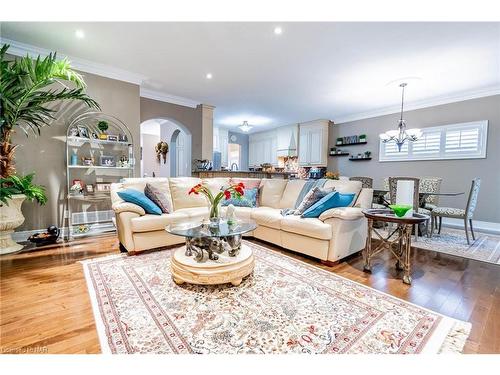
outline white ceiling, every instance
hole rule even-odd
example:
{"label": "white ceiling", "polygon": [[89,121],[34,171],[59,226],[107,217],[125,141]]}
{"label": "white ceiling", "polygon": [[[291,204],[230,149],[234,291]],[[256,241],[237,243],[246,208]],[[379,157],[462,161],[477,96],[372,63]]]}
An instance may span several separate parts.
{"label": "white ceiling", "polygon": [[[244,119],[255,126],[252,131],[303,121],[325,118],[338,122],[397,110],[400,98],[399,82],[402,77],[411,77],[406,95],[409,107],[466,97],[500,91],[500,23],[202,23],[15,23],[1,24],[1,37],[118,68],[144,76],[141,87],[216,106],[215,124],[236,128]],[[76,28],[85,31],[85,39],[75,38]],[[283,28],[282,35],[275,35],[273,31],[276,24]],[[213,73],[213,80],[204,78],[208,72]]]}

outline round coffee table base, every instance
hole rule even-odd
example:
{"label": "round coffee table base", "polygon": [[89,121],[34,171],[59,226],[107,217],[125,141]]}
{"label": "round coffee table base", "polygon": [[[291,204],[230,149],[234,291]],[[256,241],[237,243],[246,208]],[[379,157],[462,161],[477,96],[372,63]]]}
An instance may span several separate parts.
{"label": "round coffee table base", "polygon": [[185,257],[185,247],[177,249],[171,259],[171,269],[173,280],[178,285],[185,283],[204,285],[212,285],[230,283],[235,286],[240,285],[244,277],[248,276],[253,272],[255,262],[253,254],[250,248],[246,245],[242,244],[240,253],[235,257],[229,257],[225,258],[227,262],[216,262],[208,261],[204,263],[197,263],[194,259]]}

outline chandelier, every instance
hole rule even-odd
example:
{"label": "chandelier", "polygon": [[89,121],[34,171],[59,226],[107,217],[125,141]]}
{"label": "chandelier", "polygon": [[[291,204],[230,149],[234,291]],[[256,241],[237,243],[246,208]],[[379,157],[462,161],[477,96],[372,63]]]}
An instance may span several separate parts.
{"label": "chandelier", "polygon": [[249,132],[253,127],[249,125],[247,121],[243,121],[243,124],[239,126],[239,129],[244,132]]}
{"label": "chandelier", "polygon": [[418,140],[422,135],[422,131],[419,129],[406,129],[406,123],[403,119],[404,92],[404,90],[408,83],[402,83],[398,86],[402,87],[401,115],[398,124],[398,130],[390,130],[386,132],[379,135],[380,138],[383,143],[387,143],[393,141],[396,143],[399,152],[406,141],[413,142]]}

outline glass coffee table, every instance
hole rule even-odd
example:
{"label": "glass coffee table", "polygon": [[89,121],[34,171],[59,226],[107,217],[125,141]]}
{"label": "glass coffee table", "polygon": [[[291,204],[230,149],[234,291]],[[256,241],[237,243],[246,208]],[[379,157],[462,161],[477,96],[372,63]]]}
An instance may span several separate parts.
{"label": "glass coffee table", "polygon": [[207,223],[195,222],[187,222],[169,225],[164,229],[171,234],[185,237],[185,246],[175,251],[171,260],[171,268],[173,279],[177,284],[188,283],[208,285],[230,283],[236,286],[240,284],[243,278],[249,275],[254,270],[254,258],[251,248],[242,243],[242,235],[257,228],[256,222],[248,221],[238,221],[230,226],[226,221],[222,221],[215,226]]}

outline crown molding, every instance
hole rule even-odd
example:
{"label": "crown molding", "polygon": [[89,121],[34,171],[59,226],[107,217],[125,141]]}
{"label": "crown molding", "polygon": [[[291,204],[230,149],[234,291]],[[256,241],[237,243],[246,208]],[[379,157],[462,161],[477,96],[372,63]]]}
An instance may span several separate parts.
{"label": "crown molding", "polygon": [[202,103],[199,101],[197,101],[187,98],[177,96],[154,90],[148,89],[141,87],[140,90],[140,95],[141,97],[155,100],[170,103],[188,107],[195,108]]}
{"label": "crown molding", "polygon": [[[495,95],[500,95],[500,86],[493,86],[484,89],[471,91],[448,95],[417,101],[405,103],[405,112],[425,108],[446,104]],[[336,125],[344,123],[392,114],[399,113],[401,109],[400,105],[394,105],[396,106],[387,107],[365,112],[364,112],[343,116],[334,120]]]}
{"label": "crown molding", "polygon": [[[134,73],[107,65],[79,58],[73,57],[59,53],[57,53],[58,58],[66,58],[71,62],[71,66],[75,69],[84,72],[139,85],[140,85],[149,78],[140,74]],[[13,40],[4,38],[0,38],[0,42],[3,44],[9,44],[10,46],[8,53],[18,56],[26,56],[35,57],[40,56],[44,57],[53,51],[43,48],[23,43]]]}

